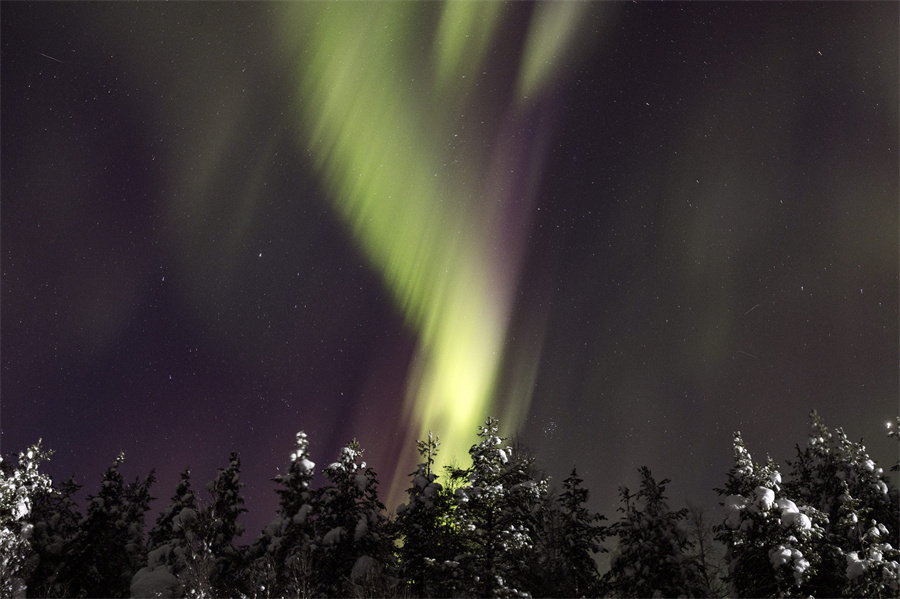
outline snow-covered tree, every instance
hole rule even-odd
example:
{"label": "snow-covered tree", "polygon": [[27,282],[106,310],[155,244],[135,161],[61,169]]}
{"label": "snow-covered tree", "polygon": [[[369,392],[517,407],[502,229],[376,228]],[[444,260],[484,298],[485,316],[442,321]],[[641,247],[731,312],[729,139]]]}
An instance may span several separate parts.
{"label": "snow-covered tree", "polygon": [[285,474],[274,477],[275,481],[283,487],[277,490],[280,500],[280,513],[284,520],[283,536],[288,547],[298,547],[308,542],[309,538],[306,517],[312,508],[311,504],[312,494],[311,484],[314,474],[315,463],[309,459],[307,435],[301,431],[296,435],[296,447],[290,457],[290,463]]}
{"label": "snow-covered tree", "polygon": [[457,559],[465,586],[462,591],[471,596],[489,597],[527,596],[528,566],[539,524],[537,513],[547,489],[546,480],[536,481],[529,475],[533,461],[512,456],[512,449],[504,444],[505,439],[499,436],[499,422],[491,416],[484,426],[479,427],[479,442],[471,447],[472,466],[467,472],[469,484],[456,491],[457,501],[456,517],[464,552]]}
{"label": "snow-covered tree", "polygon": [[790,464],[793,468],[784,489],[804,503],[812,506],[824,514],[823,535],[820,552],[823,566],[809,582],[809,591],[819,596],[896,596],[900,590],[900,554],[897,549],[900,543],[897,493],[886,475],[868,455],[863,444],[850,441],[842,429],[829,430],[817,413],[812,412],[812,432],[804,449],[797,448],[797,460]]}
{"label": "snow-covered tree", "polygon": [[618,538],[618,548],[612,559],[607,579],[613,593],[623,597],[657,597],[698,596],[701,592],[700,574],[690,555],[690,543],[680,523],[686,516],[687,510],[671,511],[668,505],[665,490],[668,479],[657,482],[648,468],[642,466],[640,488],[636,494],[632,494],[627,487],[621,487],[620,494],[624,505],[618,509],[622,514],[621,520],[612,526],[612,531]]}
{"label": "snow-covered tree", "polygon": [[841,429],[830,431],[813,411],[811,435],[804,449],[797,448],[797,459],[789,464],[791,469],[784,482],[775,464],[770,460],[763,466],[754,464],[739,434],[734,437],[735,465],[729,473],[726,488],[718,491],[725,496],[725,521],[718,529],[718,538],[728,546],[729,580],[732,593],[743,596],[879,596],[896,597],[900,591],[900,553],[898,549],[898,498],[887,477],[869,456],[862,444],[850,441]]}
{"label": "snow-covered tree", "polygon": [[244,566],[244,555],[234,541],[243,533],[243,525],[238,521],[241,514],[247,512],[241,490],[244,485],[240,478],[241,463],[237,453],[231,451],[228,466],[219,470],[215,479],[206,485],[211,497],[210,503],[200,510],[198,527],[205,542],[199,553],[201,558],[203,554],[211,554],[215,559],[210,578],[210,584],[215,596],[232,596],[237,594],[242,578],[242,570]]}
{"label": "snow-covered tree", "polygon": [[818,573],[822,560],[822,541],[826,516],[812,506],[797,503],[782,487],[781,473],[770,458],[765,465],[755,464],[746,448],[740,433],[735,433],[734,442],[735,466],[730,469],[726,488],[717,491],[724,496],[725,519],[723,524],[716,527],[718,540],[725,544],[730,595],[751,597],[769,597],[811,594],[810,582]]}
{"label": "snow-covered tree", "polygon": [[591,513],[586,506],[589,496],[589,491],[582,487],[583,479],[578,476],[574,466],[570,476],[563,481],[563,491],[558,500],[559,512],[562,516],[561,529],[562,534],[561,557],[567,571],[566,581],[570,587],[563,589],[565,595],[575,597],[600,595],[600,577],[595,559],[595,554],[607,551],[601,544],[608,532],[607,527],[598,523],[607,519],[603,516]]}
{"label": "snow-covered tree", "polygon": [[191,487],[190,471],[185,469],[168,506],[162,511],[149,535],[149,549],[147,565],[134,574],[130,587],[132,597],[164,597],[201,596],[210,595],[209,572],[204,576],[197,576],[199,570],[211,571],[211,567],[204,568],[212,559],[204,559],[204,543],[198,530],[198,509],[195,495]]}
{"label": "snow-covered tree", "polygon": [[184,524],[183,511],[187,510],[196,514],[198,508],[195,494],[191,486],[191,477],[189,468],[181,473],[179,482],[169,504],[160,514],[154,526],[150,531],[148,537],[148,545],[151,550],[162,545],[179,536],[183,536]]}
{"label": "snow-covered tree", "polygon": [[199,504],[190,483],[190,473],[185,469],[169,505],[160,515],[150,535],[151,545],[146,566],[136,573],[131,582],[132,596],[195,597],[237,596],[242,593],[244,573],[244,555],[234,541],[243,531],[238,519],[246,511],[240,491],[244,484],[240,480],[240,460],[236,453],[232,452],[227,467],[220,469],[215,479],[208,484],[209,502],[204,505]]}
{"label": "snow-covered tree", "polygon": [[287,593],[305,597],[310,595],[312,582],[310,547],[314,533],[311,520],[315,517],[313,492],[311,488],[315,465],[309,458],[307,435],[302,431],[296,434],[296,446],[290,457],[290,462],[285,474],[276,476],[274,481],[281,486],[277,490],[280,506],[277,516],[263,531],[250,550],[250,557],[253,561],[251,573],[253,592],[262,596],[270,596]]}
{"label": "snow-covered tree", "polygon": [[17,467],[9,466],[0,459],[0,541],[0,595],[5,597],[24,596],[25,592],[26,561],[31,552],[30,539],[33,532],[33,526],[28,518],[33,508],[35,495],[50,493],[52,487],[50,477],[37,471],[40,463],[49,458],[51,452],[43,451],[40,440],[36,444],[19,454]]}
{"label": "snow-covered tree", "polygon": [[603,596],[602,580],[595,559],[595,554],[608,551],[601,545],[607,533],[607,527],[599,523],[607,519],[600,515],[591,513],[586,506],[589,494],[587,489],[581,487],[583,481],[573,466],[571,475],[563,482],[562,494],[547,493],[538,512],[539,526],[534,545],[533,558],[529,560],[531,578],[528,587],[533,596],[566,597]]}
{"label": "snow-covered tree", "polygon": [[411,595],[416,597],[449,596],[455,594],[456,586],[453,570],[456,564],[453,559],[458,554],[459,546],[453,518],[454,500],[436,480],[438,477],[433,468],[440,443],[439,438],[430,433],[425,441],[417,441],[417,449],[423,460],[412,475],[411,485],[408,491],[408,502],[397,507],[396,529],[402,545],[399,551],[399,577]]}
{"label": "snow-covered tree", "polygon": [[314,594],[329,596],[343,596],[365,593],[386,594],[395,581],[393,577],[394,565],[393,542],[383,504],[379,501],[377,493],[378,480],[375,471],[362,460],[362,452],[357,441],[353,440],[341,450],[339,461],[331,464],[323,470],[329,483],[317,492],[314,500],[320,509],[314,520],[315,537],[311,545],[312,571],[315,575]]}
{"label": "snow-covered tree", "polygon": [[144,541],[144,516],[152,499],[149,490],[156,478],[153,472],[143,481],[139,480],[126,485],[118,468],[126,460],[121,453],[104,474],[99,492],[88,497],[88,511],[80,525],[66,569],[70,578],[72,591],[75,596],[98,597],[129,597],[131,580],[136,572],[146,564],[147,553]]}
{"label": "snow-covered tree", "polygon": [[869,456],[863,444],[850,441],[842,429],[830,431],[817,413],[813,412],[811,416],[813,429],[805,449],[797,448],[798,459],[790,464],[794,469],[785,487],[796,494],[804,502],[814,505],[828,516],[831,523],[838,523],[844,495],[848,494],[859,501],[866,514],[889,527],[894,540],[898,541],[898,501],[896,489],[891,489],[890,480]]}
{"label": "snow-covered tree", "polygon": [[68,559],[68,555],[78,531],[81,516],[77,509],[74,496],[81,487],[71,479],[54,485],[49,492],[35,494],[31,517],[34,527],[31,542],[33,552],[29,560],[27,571],[28,595],[39,597],[62,597],[71,595],[68,582],[64,576],[64,567]]}

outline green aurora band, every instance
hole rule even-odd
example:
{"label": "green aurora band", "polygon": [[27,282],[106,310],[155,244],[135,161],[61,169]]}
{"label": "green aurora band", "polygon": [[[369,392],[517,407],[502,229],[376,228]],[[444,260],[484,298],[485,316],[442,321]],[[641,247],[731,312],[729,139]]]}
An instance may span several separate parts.
{"label": "green aurora band", "polygon": [[[405,403],[407,446],[432,430],[441,436],[443,457],[465,455],[479,425],[488,414],[499,415],[508,431],[518,429],[527,414],[537,356],[506,359],[517,365],[517,396],[501,407],[496,397],[529,219],[549,134],[544,126],[523,141],[516,139],[517,125],[534,117],[541,94],[575,51],[584,3],[552,2],[536,6],[530,18],[510,105],[505,108],[496,140],[475,134],[485,129],[465,125],[479,109],[477,83],[510,7],[497,2],[412,3],[283,3],[280,38],[295,67],[297,131],[309,150],[332,201],[367,257],[378,271],[407,322],[418,334],[417,352],[407,380]],[[406,472],[395,472],[387,499],[400,499]]]}

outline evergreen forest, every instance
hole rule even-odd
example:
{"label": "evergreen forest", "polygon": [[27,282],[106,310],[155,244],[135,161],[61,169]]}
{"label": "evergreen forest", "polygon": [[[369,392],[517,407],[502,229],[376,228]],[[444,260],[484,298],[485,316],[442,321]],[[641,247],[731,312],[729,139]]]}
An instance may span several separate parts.
{"label": "evergreen forest", "polygon": [[167,507],[153,520],[149,515],[154,474],[126,483],[119,469],[125,458],[119,454],[81,510],[74,499],[80,487],[74,480],[52,481],[39,467],[52,454],[38,443],[3,463],[0,481],[0,597],[684,597],[900,597],[898,494],[889,475],[870,458],[861,442],[851,441],[840,428],[830,430],[814,412],[809,438],[784,467],[771,460],[754,461],[739,432],[733,436],[733,465],[717,490],[721,508],[714,513],[669,506],[665,480],[641,467],[639,488],[621,488],[619,512],[607,518],[588,509],[588,493],[575,467],[558,488],[549,484],[526,453],[500,435],[498,420],[490,418],[477,430],[477,442],[470,448],[471,467],[435,469],[440,440],[432,434],[417,443],[421,461],[409,481],[407,500],[390,515],[379,499],[377,473],[363,461],[363,450],[355,440],[342,447],[337,460],[321,470],[326,484],[313,488],[316,465],[310,458],[308,436],[299,432],[285,472],[274,479],[279,499],[279,512],[249,545],[241,545],[241,515],[247,511],[241,491],[241,461],[235,453],[201,493],[185,469]]}

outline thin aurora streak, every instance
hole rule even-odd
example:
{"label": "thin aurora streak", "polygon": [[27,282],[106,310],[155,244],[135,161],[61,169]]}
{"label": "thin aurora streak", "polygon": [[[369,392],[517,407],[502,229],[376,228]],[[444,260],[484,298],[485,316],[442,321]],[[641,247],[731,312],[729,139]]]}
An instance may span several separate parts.
{"label": "thin aurora streak", "polygon": [[[550,131],[540,123],[540,96],[580,35],[577,25],[585,4],[559,3],[541,4],[532,16],[516,84],[497,140],[475,139],[469,143],[479,150],[461,157],[452,150],[452,141],[464,130],[465,114],[477,98],[464,83],[475,80],[502,21],[504,6],[498,3],[444,3],[434,44],[421,53],[434,64],[434,80],[415,81],[414,73],[423,69],[412,63],[413,28],[421,21],[422,8],[411,3],[340,5],[306,3],[286,4],[282,40],[294,46],[288,54],[313,60],[297,60],[297,108],[302,115],[302,132],[332,194],[332,199],[368,256],[380,272],[419,341],[406,392],[407,446],[438,430],[447,455],[465,455],[473,431],[490,413],[503,413],[505,425],[515,431],[527,416],[530,393],[521,394],[501,408],[495,404],[497,375],[505,356],[507,331],[520,271],[525,239]],[[405,464],[397,464],[388,500],[399,500],[405,484]],[[538,121],[531,136],[514,137],[531,119]]]}

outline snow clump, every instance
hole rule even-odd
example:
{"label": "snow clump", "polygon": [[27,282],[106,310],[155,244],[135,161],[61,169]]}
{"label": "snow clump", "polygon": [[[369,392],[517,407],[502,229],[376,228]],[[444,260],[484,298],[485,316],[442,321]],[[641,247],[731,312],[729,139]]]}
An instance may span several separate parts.
{"label": "snow clump", "polygon": [[773,568],[777,570],[783,566],[787,566],[791,567],[793,576],[797,584],[802,583],[803,574],[810,566],[809,562],[798,549],[785,547],[783,544],[769,552],[769,557]]}
{"label": "snow clump", "polygon": [[776,503],[782,511],[781,516],[781,522],[782,526],[787,527],[795,526],[803,530],[808,530],[812,528],[812,524],[808,516],[800,512],[796,505],[793,501],[785,499],[779,499]]}
{"label": "snow clump", "polygon": [[357,559],[352,568],[350,578],[355,582],[366,578],[370,573],[374,574],[377,570],[378,564],[375,559],[364,554]]}
{"label": "snow clump", "polygon": [[775,499],[775,495],[773,490],[762,486],[756,487],[755,493],[757,498],[756,505],[761,509],[765,511],[769,510],[773,506]]}

